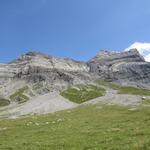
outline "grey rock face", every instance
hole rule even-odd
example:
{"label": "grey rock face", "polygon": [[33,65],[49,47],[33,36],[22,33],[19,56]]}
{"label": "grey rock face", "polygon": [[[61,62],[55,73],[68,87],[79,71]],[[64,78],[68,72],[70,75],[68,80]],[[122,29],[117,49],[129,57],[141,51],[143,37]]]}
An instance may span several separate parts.
{"label": "grey rock face", "polygon": [[128,84],[143,85],[145,84],[150,85],[150,63],[146,62],[145,61],[144,59],[139,53],[136,49],[132,49],[132,50],[125,52],[118,53],[114,52],[103,51],[97,54],[96,57],[95,57],[88,62],[89,67],[91,72],[94,72],[99,75],[100,78],[110,81],[117,81],[123,84]]}
{"label": "grey rock face", "polygon": [[73,84],[79,80],[80,83],[82,79],[83,81],[91,78],[88,74],[87,72],[89,72],[89,68],[86,63],[72,60],[70,59],[63,59],[54,57],[39,53],[31,52],[28,53],[17,60],[11,63],[12,64],[14,64],[15,63],[20,69],[14,77],[17,78],[19,78],[27,80],[29,82],[37,82],[44,81],[54,85],[56,84],[60,84],[63,82],[68,85]]}
{"label": "grey rock face", "polygon": [[[32,93],[32,86],[33,86],[40,83],[41,84],[46,87],[40,87],[38,88],[44,90],[39,92],[38,91],[39,94],[46,93],[50,91],[57,90],[57,91],[66,87],[74,84],[78,84],[93,80],[93,76],[91,76],[89,72],[89,68],[87,64],[83,62],[76,61],[71,59],[65,59],[53,57],[42,53],[36,52],[30,52],[24,55],[23,55],[19,58],[7,64],[1,64],[0,67],[0,85],[1,89],[0,91],[0,95],[8,95],[8,96],[14,93],[17,89],[21,88],[21,85],[30,87]],[[36,95],[38,93],[35,93],[32,95]]]}
{"label": "grey rock face", "polygon": [[14,94],[16,90],[26,86],[29,88],[26,91],[27,96],[34,96],[43,94],[47,93],[51,91],[58,91],[75,84],[88,83],[97,79],[102,79],[110,81],[116,81],[122,84],[132,84],[140,86],[150,86],[150,63],[145,62],[144,58],[140,55],[136,49],[134,49],[127,52],[122,52],[118,53],[114,52],[102,51],[99,53],[92,59],[86,63],[77,61],[70,59],[66,59],[58,58],[41,53],[37,52],[30,52],[11,62],[7,64],[0,64],[0,95],[5,97],[10,98],[10,95]]}

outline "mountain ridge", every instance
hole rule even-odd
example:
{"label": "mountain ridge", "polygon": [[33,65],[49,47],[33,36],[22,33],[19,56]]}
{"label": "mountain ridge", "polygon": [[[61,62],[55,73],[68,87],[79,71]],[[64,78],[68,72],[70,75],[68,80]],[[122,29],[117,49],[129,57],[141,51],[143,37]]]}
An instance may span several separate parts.
{"label": "mountain ridge", "polygon": [[[150,68],[150,63],[146,62],[136,49],[131,49],[130,51],[120,52],[101,51],[93,58],[86,62],[76,61],[72,59],[66,58],[60,58],[39,52],[35,52],[31,51],[23,55],[7,64],[0,64],[0,85],[4,91],[8,91],[7,95],[11,89],[7,87],[11,84],[15,84],[19,82],[24,82],[27,84],[34,84],[39,82],[43,82],[50,86],[47,91],[56,89],[58,90],[68,86],[83,83],[89,82],[97,79],[101,79],[114,82],[118,82],[122,84],[129,85],[131,84],[142,87],[150,87],[150,74],[149,76]],[[8,88],[9,90],[6,90]]]}
{"label": "mountain ridge", "polygon": [[[149,63],[144,60],[143,56],[141,56],[137,50],[138,49],[131,49],[131,50],[123,52],[114,52],[103,50],[98,52],[97,55],[86,62],[81,61],[77,61],[69,58],[62,58],[56,57],[43,53],[34,51],[30,51],[25,54],[22,55],[18,58],[8,63],[4,64],[0,64],[0,80],[4,80],[2,78],[6,79],[7,81],[7,78],[20,78],[33,74],[37,74],[49,72],[55,72],[59,71],[63,73],[67,72],[75,75],[77,72],[89,76],[89,74],[95,75],[95,79],[97,78],[101,78],[105,80],[116,81],[117,81],[116,78],[121,79],[122,82],[128,78],[134,73],[138,75],[139,75],[144,72],[147,74],[143,74],[143,77],[150,78],[147,73],[148,71],[149,73],[150,69]],[[122,78],[123,74],[128,76]],[[129,78],[129,80],[127,83],[131,82]],[[144,84],[147,82],[143,82]]]}
{"label": "mountain ridge", "polygon": [[[64,90],[70,88],[70,90],[70,92],[66,95],[71,96],[70,94],[82,94],[79,96],[83,96],[82,92],[87,94],[85,95],[87,99],[95,97],[92,91],[98,89],[97,85],[96,80],[103,80],[111,82],[119,83],[121,85],[130,85],[142,88],[150,88],[150,63],[145,61],[143,57],[142,57],[135,48],[127,52],[116,52],[100,51],[97,55],[86,62],[76,61],[72,59],[60,58],[52,56],[38,52],[29,52],[10,62],[6,64],[0,64],[0,99],[3,103],[5,99],[7,103],[10,102],[8,109],[10,108],[12,113],[11,114],[14,115],[13,113],[22,114],[28,114],[29,112],[45,112],[45,107],[47,108],[47,112],[51,112],[53,106],[55,111],[60,110],[57,106],[59,105],[59,99],[61,99],[63,105],[60,109],[67,108],[66,105],[70,107],[75,106],[77,104],[72,104],[69,100],[65,100],[60,94]],[[112,94],[108,93],[105,98],[101,99],[106,99]],[[126,96],[121,96],[126,102]],[[58,102],[58,103],[53,102],[52,97]],[[118,95],[117,103],[121,95]],[[29,111],[28,107],[33,110]],[[98,92],[94,94],[99,95]],[[83,86],[85,85],[91,85],[89,86]],[[74,89],[69,87],[75,87]],[[136,95],[134,98],[138,98]]]}

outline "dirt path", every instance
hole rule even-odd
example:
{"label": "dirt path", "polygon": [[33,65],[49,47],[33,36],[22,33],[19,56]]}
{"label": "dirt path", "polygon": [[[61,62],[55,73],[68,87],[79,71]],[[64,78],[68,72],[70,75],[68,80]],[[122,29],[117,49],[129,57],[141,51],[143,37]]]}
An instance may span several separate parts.
{"label": "dirt path", "polygon": [[114,104],[128,106],[134,106],[138,105],[141,101],[141,96],[132,95],[126,94],[119,94],[118,95],[117,90],[107,89],[106,91],[106,95],[101,97],[96,98],[92,100],[86,102],[83,104],[94,104],[101,103],[110,104]]}

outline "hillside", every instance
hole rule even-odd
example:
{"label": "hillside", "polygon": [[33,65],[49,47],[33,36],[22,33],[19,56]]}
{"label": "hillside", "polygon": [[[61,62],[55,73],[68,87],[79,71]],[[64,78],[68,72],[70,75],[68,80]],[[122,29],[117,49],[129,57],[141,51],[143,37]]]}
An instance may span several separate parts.
{"label": "hillside", "polygon": [[10,150],[22,150],[26,149],[31,150],[42,150],[40,149],[49,150],[106,150],[149,150],[150,146],[150,126],[149,128],[150,120],[150,111],[149,107],[145,107],[141,106],[137,108],[122,107],[116,106],[94,105],[83,106],[75,109],[63,111],[52,114],[41,116],[35,116],[14,120],[6,120],[0,121],[0,149]]}
{"label": "hillside", "polygon": [[24,149],[33,150],[62,150],[98,150],[102,149],[113,150],[148,150],[150,147],[149,135],[150,93],[150,77],[149,73],[150,69],[150,63],[146,62],[140,54],[135,49],[128,52],[114,52],[102,51],[93,58],[87,62],[81,62],[70,59],[66,59],[58,58],[37,52],[30,52],[7,64],[1,64],[0,67],[0,149],[13,150],[20,150]]}
{"label": "hillside", "polygon": [[[135,92],[137,95],[132,96],[134,92],[131,93],[130,91],[139,91],[138,87],[139,88],[143,88],[143,90],[150,87],[150,63],[146,62],[136,49],[133,49],[127,52],[115,52],[101,51],[93,58],[87,62],[76,61],[71,59],[65,58],[59,58],[51,56],[38,52],[29,52],[23,55],[7,64],[0,64],[0,104],[1,106],[0,111],[1,117],[14,117],[31,114],[38,113],[44,113],[53,112],[66,109],[78,106],[80,102],[81,103],[97,98],[101,97],[99,101],[105,101],[114,99],[115,103],[126,105],[131,104],[135,104],[141,100],[142,96],[149,96],[149,90],[146,91],[146,95],[144,92],[139,96],[137,96],[139,92]],[[110,83],[108,87],[104,84],[99,84],[95,81],[105,80],[107,82],[113,82],[118,84],[117,89],[113,89]],[[116,91],[120,91],[120,88],[127,92],[120,95]],[[123,96],[123,94],[128,94],[128,96],[126,95]],[[120,86],[126,86],[123,88]],[[128,97],[126,101],[126,97]]]}

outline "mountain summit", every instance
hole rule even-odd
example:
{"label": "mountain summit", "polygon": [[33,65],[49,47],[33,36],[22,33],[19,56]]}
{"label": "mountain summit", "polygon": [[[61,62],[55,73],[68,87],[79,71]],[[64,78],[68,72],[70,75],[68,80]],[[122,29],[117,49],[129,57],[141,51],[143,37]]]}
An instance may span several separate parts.
{"label": "mountain summit", "polygon": [[88,62],[89,67],[90,65],[90,70],[91,72],[95,72],[98,76],[99,74],[99,78],[104,79],[110,81],[115,81],[119,82],[123,84],[132,84],[139,85],[139,86],[143,84],[148,85],[150,84],[150,73],[149,75],[150,69],[150,63],[146,62],[136,49],[131,49],[131,50],[123,52],[117,52],[101,51],[93,58]]}

